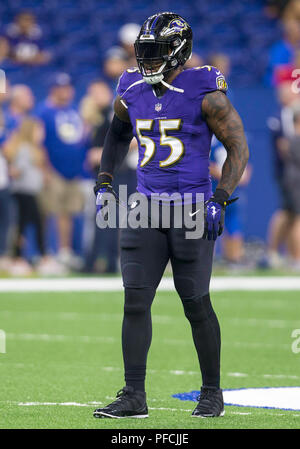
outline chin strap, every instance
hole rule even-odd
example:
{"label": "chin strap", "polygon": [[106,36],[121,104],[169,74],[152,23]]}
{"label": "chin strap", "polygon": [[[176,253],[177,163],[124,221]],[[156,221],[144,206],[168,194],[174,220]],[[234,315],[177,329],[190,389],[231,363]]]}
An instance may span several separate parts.
{"label": "chin strap", "polygon": [[180,93],[184,93],[184,90],[179,88],[177,88],[169,84],[163,80],[161,82],[164,86],[173,91],[179,92]]}
{"label": "chin strap", "polygon": [[[184,89],[181,89],[173,86],[169,84],[165,81],[163,79],[159,81],[159,82],[172,91],[175,91],[180,93],[184,93]],[[133,87],[144,82],[148,83],[146,84],[152,84],[153,86],[153,83],[149,83],[144,77],[142,80],[139,80],[130,85],[123,94],[122,97],[123,97],[126,92]],[[157,84],[156,82],[155,84]]]}

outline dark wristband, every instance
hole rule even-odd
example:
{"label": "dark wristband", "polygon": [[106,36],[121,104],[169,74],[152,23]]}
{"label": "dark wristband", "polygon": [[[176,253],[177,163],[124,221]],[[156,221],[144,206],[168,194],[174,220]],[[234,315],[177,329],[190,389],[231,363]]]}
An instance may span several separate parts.
{"label": "dark wristband", "polygon": [[96,196],[98,191],[99,190],[103,184],[111,185],[113,177],[107,174],[103,173],[99,173],[98,176],[96,183],[94,187],[94,192]]}
{"label": "dark wristband", "polygon": [[214,201],[223,205],[224,203],[228,201],[230,195],[224,190],[223,189],[219,189],[217,188],[213,195],[211,199]]}
{"label": "dark wristband", "polygon": [[102,183],[107,183],[111,184],[113,179],[113,176],[108,174],[109,173],[99,173],[97,179],[97,183],[101,184]]}

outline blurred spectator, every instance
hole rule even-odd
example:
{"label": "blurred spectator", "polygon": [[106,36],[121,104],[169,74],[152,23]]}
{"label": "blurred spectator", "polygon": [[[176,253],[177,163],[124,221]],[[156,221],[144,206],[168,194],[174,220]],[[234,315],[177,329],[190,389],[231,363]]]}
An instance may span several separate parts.
{"label": "blurred spectator", "polygon": [[1,68],[9,58],[10,51],[10,47],[9,42],[7,38],[3,36],[0,36],[0,60]]}
{"label": "blurred spectator", "polygon": [[274,83],[275,88],[285,80],[289,80],[290,82],[293,78],[294,80],[293,71],[296,69],[300,70],[300,48],[299,50],[295,52],[295,59],[291,63],[278,66],[274,71],[273,81]]}
{"label": "blurred spectator", "polygon": [[123,71],[130,67],[136,66],[136,61],[134,47],[134,43],[138,34],[140,30],[140,26],[134,23],[129,23],[120,28],[119,35],[120,46],[111,47],[106,54],[106,58],[104,64],[104,72],[113,85],[116,83]]}
{"label": "blurred spectator", "polygon": [[288,4],[291,3],[291,0],[266,0],[266,6],[265,10],[268,16],[273,19],[274,18],[281,18]]}
{"label": "blurred spectator", "polygon": [[210,55],[208,60],[210,65],[216,67],[227,79],[230,74],[231,69],[231,65],[230,58],[224,53],[215,53]]}
{"label": "blurred spectator", "polygon": [[113,95],[111,90],[106,83],[100,80],[96,80],[89,85],[87,94],[83,99],[81,103],[81,114],[90,131],[91,148],[88,153],[85,165],[93,175],[92,179],[89,184],[85,180],[86,189],[84,247],[85,245],[85,271],[90,272],[107,272],[112,273],[117,271],[118,243],[118,233],[117,229],[109,229],[101,230],[96,227],[95,222],[95,197],[93,191],[94,181],[98,171],[105,137],[111,121],[112,113],[112,105]]}
{"label": "blurred spectator", "polygon": [[[21,122],[31,111],[34,105],[34,97],[30,88],[25,85],[20,84],[9,87],[8,92],[0,95],[1,104],[0,117],[0,141],[3,145],[12,132],[14,130],[19,126]],[[11,197],[9,189],[8,169],[6,159],[0,154],[0,175],[2,179],[1,198],[0,202],[1,206],[1,214],[0,221],[1,235],[0,239],[1,241],[0,258],[1,256],[1,252],[4,258],[2,262],[5,269],[9,268],[9,260],[5,256],[7,248],[7,244],[10,221],[10,209]],[[8,107],[1,107],[4,102],[8,102]]]}
{"label": "blurred spectator", "polygon": [[[83,98],[80,104],[80,113],[85,125],[86,130],[89,134],[90,144],[90,149],[87,154],[84,164],[83,179],[81,183],[85,199],[84,216],[83,249],[87,260],[92,252],[96,254],[103,252],[103,240],[95,249],[95,234],[96,230],[95,221],[95,198],[93,190],[96,176],[98,172],[105,136],[110,124],[112,113],[112,105],[113,95],[111,90],[107,84],[102,80],[94,80],[88,87],[87,93]],[[91,264],[86,263],[85,271],[92,271]],[[108,230],[104,235],[106,239],[112,230]]]}
{"label": "blurred spectator", "polygon": [[7,257],[7,244],[9,227],[10,209],[10,202],[9,181],[8,168],[6,159],[3,155],[2,145],[5,139],[5,121],[4,106],[7,100],[8,96],[8,84],[6,81],[6,92],[0,94],[0,165],[0,271],[6,270],[9,264],[9,260]]}
{"label": "blurred spectator", "polygon": [[[250,164],[248,164],[238,186],[234,192],[234,197],[239,197],[238,201],[234,202],[226,211],[225,218],[225,230],[222,242],[223,256],[227,262],[231,263],[233,267],[243,261],[244,253],[244,232],[245,216],[247,205],[247,197],[245,189],[251,179],[252,169]],[[227,153],[223,145],[214,136],[213,138],[211,152],[210,172],[215,188],[221,176],[222,169]]]}
{"label": "blurred spectator", "polygon": [[88,155],[88,160],[90,164],[90,168],[94,171],[97,170],[101,156],[100,149],[104,143],[104,138],[110,124],[112,112],[112,106],[113,94],[107,83],[101,80],[95,80],[89,85],[87,95],[81,100],[80,109],[81,116],[90,135],[91,145],[92,149],[95,148],[95,151],[90,151]]}
{"label": "blurred spectator", "polygon": [[6,161],[2,154],[2,150],[0,150],[0,271],[1,271],[7,268],[8,261],[7,256],[7,241],[9,226],[10,198],[9,187],[9,182],[8,169]]}
{"label": "blurred spectator", "polygon": [[[110,124],[112,116],[112,105],[113,95],[107,84],[100,80],[96,80],[90,84],[87,94],[82,100],[80,110],[86,126],[90,130],[91,148],[88,153],[85,165],[93,173],[93,177],[92,181],[85,181],[86,188],[85,203],[86,214],[85,227],[85,237],[86,259],[85,270],[89,272],[97,271],[113,273],[118,270],[118,229],[109,229],[101,230],[95,226],[95,199],[93,191],[94,180],[98,172],[103,147],[106,134]],[[136,185],[137,147],[137,142],[133,138],[128,155],[114,179],[114,188],[118,190],[118,185],[123,184],[127,185],[128,194],[134,193]]]}
{"label": "blurred spectator", "polygon": [[224,53],[219,52],[217,53],[213,53],[209,56],[208,60],[208,64],[215,67],[225,76],[226,80],[229,85],[229,90],[228,88],[227,96],[229,97],[230,101],[234,103],[234,94],[230,86],[231,63],[231,61],[228,55]]}
{"label": "blurred spectator", "polygon": [[204,65],[203,58],[202,60],[201,56],[196,53],[193,52],[190,59],[185,63],[184,68],[187,69],[195,67],[199,67],[203,65]]}
{"label": "blurred spectator", "polygon": [[276,43],[271,47],[269,60],[269,64],[266,75],[265,80],[269,85],[275,85],[275,79],[274,75],[277,69],[284,65],[291,64],[295,64],[296,57],[296,53],[300,50],[300,19],[293,17],[289,17],[282,20],[283,31],[284,35],[283,38]]}
{"label": "blurred spectator", "polygon": [[7,71],[11,68],[15,66],[15,64],[11,61],[10,56],[10,45],[8,39],[4,36],[0,36],[0,65],[1,69]]}
{"label": "blurred spectator", "polygon": [[6,77],[5,82],[2,91],[0,89],[0,145],[2,144],[5,139],[6,120],[6,116],[5,111],[6,110],[9,97],[10,93],[10,85]]}
{"label": "blurred spectator", "polygon": [[49,62],[50,58],[50,54],[42,48],[42,31],[40,27],[36,22],[34,14],[27,12],[21,12],[15,17],[14,21],[7,26],[6,33],[7,38],[9,39],[12,51],[12,56],[15,61],[21,64],[34,65],[40,65]]}
{"label": "blurred spectator", "polygon": [[113,47],[106,52],[106,58],[104,64],[104,72],[106,76],[112,87],[114,87],[117,81],[123,72],[127,69],[128,65],[126,61],[126,55],[124,51],[119,47]]}
{"label": "blurred spectator", "polygon": [[128,23],[121,27],[119,31],[119,39],[122,47],[125,52],[126,56],[126,60],[129,68],[136,65],[136,61],[134,45],[136,38],[140,31],[140,27],[138,24],[132,23]]}
{"label": "blurred spectator", "polygon": [[83,122],[78,112],[72,105],[73,98],[75,93],[69,75],[65,73],[60,73],[55,75],[50,89],[49,96],[39,110],[38,114],[45,126],[45,146],[52,169],[48,187],[43,196],[43,202],[46,213],[57,218],[59,241],[59,260],[70,267],[78,268],[80,264],[79,258],[74,255],[72,249],[72,239],[73,217],[83,211],[83,196],[81,191],[79,179],[81,175],[83,163],[86,155],[87,145],[85,137]]}
{"label": "blurred spectator", "polygon": [[290,253],[292,266],[290,267],[300,272],[300,100],[293,108],[293,116],[294,134],[286,139],[287,154],[283,174],[283,183],[286,193],[286,197],[289,213],[291,217],[290,234]]}
{"label": "blurred spectator", "polygon": [[5,130],[6,136],[18,126],[23,118],[30,113],[34,106],[34,102],[35,100],[32,92],[29,86],[21,84],[11,86],[9,96],[9,105],[5,113]]}
{"label": "blurred spectator", "polygon": [[281,207],[273,215],[270,221],[268,233],[268,247],[267,264],[272,267],[281,267],[284,263],[281,256],[281,251],[285,245],[289,254],[291,252],[290,230],[292,225],[292,216],[290,212],[290,206],[285,183],[283,181],[285,166],[288,156],[288,150],[287,139],[294,137],[295,129],[293,119],[293,109],[299,100],[299,95],[292,87],[293,80],[291,72],[284,70],[278,75],[277,82],[277,95],[280,106],[280,110],[277,116],[270,117],[268,120],[268,126],[271,132],[274,152],[273,150],[275,172],[275,176],[280,190],[281,200]]}
{"label": "blurred spectator", "polygon": [[289,0],[287,3],[286,7],[284,8],[282,12],[283,18],[288,19],[295,19],[299,21],[300,21],[300,4],[299,0]]}
{"label": "blurred spectator", "polygon": [[14,251],[15,260],[11,267],[10,272],[15,275],[29,274],[32,270],[31,266],[23,257],[23,253],[26,240],[26,231],[29,224],[34,226],[38,251],[41,258],[37,269],[45,273],[46,268],[49,271],[51,261],[46,256],[43,220],[40,209],[38,199],[44,184],[44,178],[46,171],[46,158],[44,150],[41,144],[43,137],[43,128],[37,120],[30,118],[25,118],[18,129],[13,132],[11,136],[6,142],[4,146],[4,152],[9,164],[9,171],[11,178],[11,188],[15,202],[17,211],[17,230],[16,241]]}
{"label": "blurred spectator", "polygon": [[9,180],[8,169],[6,161],[2,153],[2,148],[0,151],[0,271],[6,269],[8,264],[7,253],[7,242],[9,226],[10,198],[9,187]]}

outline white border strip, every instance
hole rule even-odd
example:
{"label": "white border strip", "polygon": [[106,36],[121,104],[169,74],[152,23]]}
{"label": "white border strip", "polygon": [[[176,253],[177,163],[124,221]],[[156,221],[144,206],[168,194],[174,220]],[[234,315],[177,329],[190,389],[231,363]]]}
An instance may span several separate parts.
{"label": "white border strip", "polygon": [[[59,278],[37,279],[24,279],[20,278],[14,279],[0,279],[0,293],[9,292],[78,292],[117,291],[123,291],[123,285],[121,277],[111,278],[106,278],[101,277],[97,278]],[[235,290],[242,291],[262,291],[271,290],[275,291],[300,290],[300,277],[213,277],[211,281],[210,291],[230,291]],[[174,283],[172,277],[164,277],[159,286],[159,291],[174,291]]]}

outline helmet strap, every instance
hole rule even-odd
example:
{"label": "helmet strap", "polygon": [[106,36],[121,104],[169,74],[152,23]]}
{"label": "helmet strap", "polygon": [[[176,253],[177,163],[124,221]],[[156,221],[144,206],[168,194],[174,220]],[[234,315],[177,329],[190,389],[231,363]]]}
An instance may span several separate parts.
{"label": "helmet strap", "polygon": [[181,89],[176,87],[169,84],[163,80],[162,79],[161,84],[162,84],[166,87],[172,91],[175,91],[180,93],[184,93],[184,89]]}

